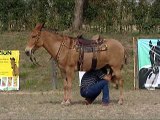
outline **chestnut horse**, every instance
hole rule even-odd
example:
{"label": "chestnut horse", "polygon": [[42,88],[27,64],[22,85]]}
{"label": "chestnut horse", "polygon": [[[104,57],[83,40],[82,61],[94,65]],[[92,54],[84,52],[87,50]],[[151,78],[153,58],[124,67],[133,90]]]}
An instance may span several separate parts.
{"label": "chestnut horse", "polygon": [[[77,52],[76,48],[76,44],[77,38],[70,37],[68,36],[60,35],[56,32],[43,29],[43,24],[37,24],[36,26],[31,33],[30,38],[26,47],[25,51],[26,55],[30,56],[30,58],[32,58],[35,51],[36,50],[41,47],[44,47],[57,63],[61,71],[61,73],[64,79],[64,98],[61,104],[65,104],[66,105],[71,103],[71,98],[72,80],[74,76],[74,72],[77,71],[77,63],[79,59],[79,52]],[[96,69],[99,69],[103,67],[108,63],[111,67],[113,71],[114,75],[120,86],[120,93],[119,102],[117,103],[122,104],[123,102],[123,82],[121,73],[121,69],[124,63],[125,53],[124,47],[123,47],[121,43],[116,40],[112,39],[104,39],[103,45],[107,46],[107,50],[103,51],[98,51],[97,58],[97,65]],[[85,71],[89,71],[91,67],[92,63],[93,53],[91,52],[89,53],[84,53],[84,57],[83,62],[84,60],[83,66],[83,70]]]}

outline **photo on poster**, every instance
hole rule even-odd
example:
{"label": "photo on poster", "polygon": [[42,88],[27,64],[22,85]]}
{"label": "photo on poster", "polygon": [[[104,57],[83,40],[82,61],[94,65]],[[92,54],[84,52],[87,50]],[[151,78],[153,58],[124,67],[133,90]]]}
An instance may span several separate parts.
{"label": "photo on poster", "polygon": [[2,87],[6,87],[7,85],[7,77],[2,77]]}
{"label": "photo on poster", "polygon": [[158,39],[139,39],[138,42],[138,72],[139,84],[139,88],[146,88],[150,90],[154,90],[156,88],[160,88],[160,40]]}
{"label": "photo on poster", "polygon": [[10,60],[12,71],[12,76],[18,76],[19,74],[19,69],[17,65],[15,57],[11,57]]}
{"label": "photo on poster", "polygon": [[16,87],[18,86],[18,78],[19,77],[15,76],[13,78],[13,86]]}
{"label": "photo on poster", "polygon": [[12,85],[12,77],[8,77],[8,87],[11,87]]}

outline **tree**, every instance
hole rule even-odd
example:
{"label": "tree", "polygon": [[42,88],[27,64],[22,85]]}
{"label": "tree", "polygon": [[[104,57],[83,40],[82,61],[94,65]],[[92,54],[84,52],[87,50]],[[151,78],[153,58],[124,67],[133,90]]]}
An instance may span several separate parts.
{"label": "tree", "polygon": [[149,8],[148,4],[146,0],[142,0],[138,3],[137,7],[136,5],[133,11],[133,15],[135,20],[135,25],[136,25],[138,30],[140,31],[138,32],[143,32],[143,31],[145,28],[148,17],[148,9],[149,11],[148,7]]}
{"label": "tree", "polygon": [[84,5],[87,0],[75,0],[75,5],[74,18],[73,25],[72,26],[73,30],[80,30],[81,26],[82,27],[83,18],[83,14],[84,10],[83,12],[84,8]]}
{"label": "tree", "polygon": [[7,1],[0,1],[0,18],[2,19],[0,19],[2,26],[2,30],[14,30],[12,29],[18,30],[21,28],[18,26],[22,24],[22,22],[21,22],[24,16],[23,13],[24,15],[25,9],[25,4],[23,0],[9,0],[11,1],[5,0]]}
{"label": "tree", "polygon": [[8,1],[0,1],[0,17],[1,29],[3,30],[7,30],[8,26],[8,11],[7,13],[8,7]]}

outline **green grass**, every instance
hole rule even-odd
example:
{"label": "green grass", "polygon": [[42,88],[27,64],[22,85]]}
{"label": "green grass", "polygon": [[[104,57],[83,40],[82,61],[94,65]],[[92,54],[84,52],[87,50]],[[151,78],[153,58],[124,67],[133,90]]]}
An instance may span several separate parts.
{"label": "green grass", "polygon": [[[21,90],[25,90],[40,91],[38,90],[44,91],[51,90],[53,89],[51,77],[52,76],[51,65],[50,56],[47,52],[47,51],[42,48],[37,51],[36,51],[35,55],[37,59],[37,61],[43,66],[37,66],[33,65],[29,58],[26,56],[24,52],[26,44],[28,40],[29,32],[20,32],[22,33],[14,32],[7,32],[9,33],[4,33],[0,34],[0,49],[3,50],[20,50],[20,88]],[[128,64],[124,66],[124,68],[122,71],[124,82],[124,87],[126,90],[133,89],[133,56],[132,41],[132,37],[142,38],[157,37],[160,35],[151,35],[123,34],[111,34],[107,35],[105,34],[101,34],[106,38],[113,38],[118,40],[124,45],[127,50],[128,54]],[[58,79],[57,83],[58,89],[62,90],[63,88],[63,81],[59,72],[57,69],[58,73]],[[76,72],[76,76],[73,82],[73,89],[79,89],[79,85],[78,76]],[[90,37],[94,35],[94,33],[85,33],[85,36]],[[75,34],[67,33],[71,35],[76,36]]]}

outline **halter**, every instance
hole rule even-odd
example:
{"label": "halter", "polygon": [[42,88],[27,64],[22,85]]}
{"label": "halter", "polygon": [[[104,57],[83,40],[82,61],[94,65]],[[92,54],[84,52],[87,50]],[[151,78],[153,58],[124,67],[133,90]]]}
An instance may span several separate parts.
{"label": "halter", "polygon": [[57,53],[55,57],[55,58],[58,63],[60,55],[60,54],[63,47],[63,46],[69,49],[74,49],[75,48],[74,44],[72,48],[72,43],[70,39],[70,43],[68,47],[65,43],[65,39],[64,41],[65,37],[64,37],[61,43]]}
{"label": "halter", "polygon": [[[31,54],[30,58],[31,62],[35,65],[37,65],[41,66],[37,61],[34,55],[35,54]],[[37,43],[40,38],[41,33],[41,29],[35,37],[36,37],[35,43]]]}

